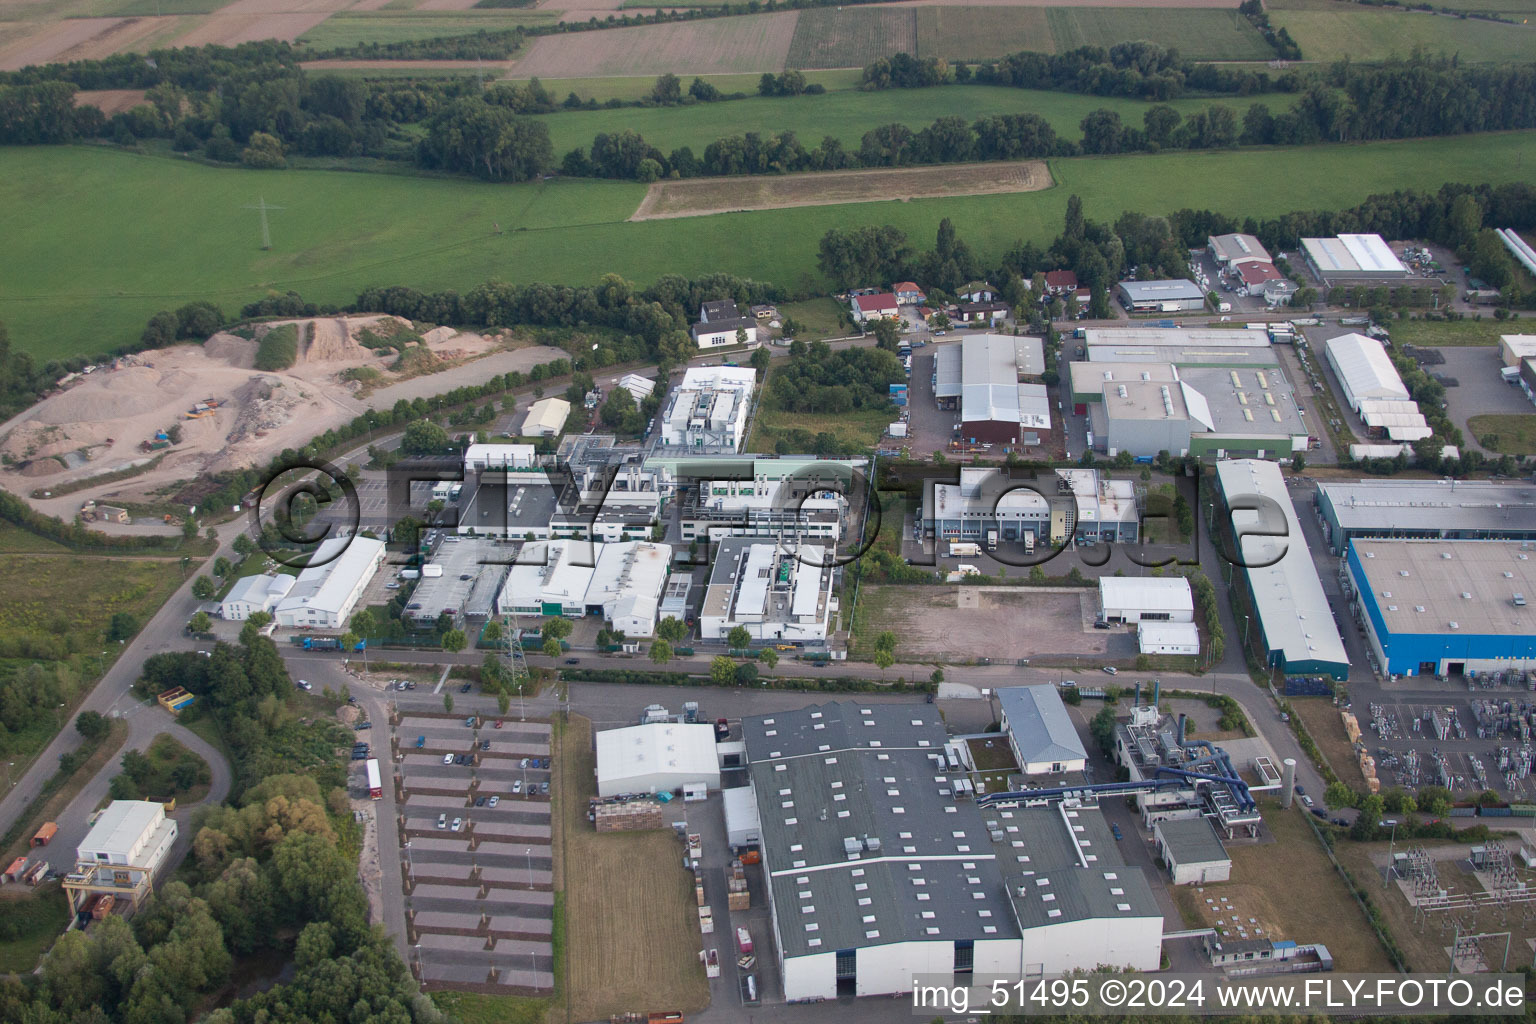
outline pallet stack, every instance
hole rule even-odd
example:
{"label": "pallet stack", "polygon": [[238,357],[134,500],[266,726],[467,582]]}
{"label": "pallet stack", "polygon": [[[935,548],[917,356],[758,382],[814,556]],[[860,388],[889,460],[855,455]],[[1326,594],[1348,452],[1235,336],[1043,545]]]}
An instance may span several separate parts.
{"label": "pallet stack", "polygon": [[737,858],[732,861],[730,875],[728,881],[728,908],[733,911],[750,909],[750,896],[746,876],[745,868],[741,860]]}
{"label": "pallet stack", "polygon": [[661,804],[654,800],[635,800],[623,803],[601,803],[594,806],[594,823],[597,832],[616,832],[665,828]]}

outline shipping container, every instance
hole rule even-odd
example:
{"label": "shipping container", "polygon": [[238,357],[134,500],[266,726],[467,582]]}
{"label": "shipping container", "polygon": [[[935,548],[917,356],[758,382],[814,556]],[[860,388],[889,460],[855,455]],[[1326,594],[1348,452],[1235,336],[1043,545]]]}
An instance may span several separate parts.
{"label": "shipping container", "polygon": [[50,821],[44,823],[37,831],[31,839],[31,847],[47,846],[54,837],[59,829],[55,822]]}

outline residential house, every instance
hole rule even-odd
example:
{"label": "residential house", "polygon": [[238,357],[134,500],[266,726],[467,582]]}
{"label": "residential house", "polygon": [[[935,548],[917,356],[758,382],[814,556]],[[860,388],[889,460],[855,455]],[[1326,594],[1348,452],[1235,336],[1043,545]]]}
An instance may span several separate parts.
{"label": "residential house", "polygon": [[856,323],[864,324],[879,319],[896,319],[900,316],[896,296],[889,293],[854,296],[851,301],[852,314]]}
{"label": "residential house", "polygon": [[904,281],[893,284],[893,291],[899,305],[920,305],[925,301],[926,295],[915,282]]}

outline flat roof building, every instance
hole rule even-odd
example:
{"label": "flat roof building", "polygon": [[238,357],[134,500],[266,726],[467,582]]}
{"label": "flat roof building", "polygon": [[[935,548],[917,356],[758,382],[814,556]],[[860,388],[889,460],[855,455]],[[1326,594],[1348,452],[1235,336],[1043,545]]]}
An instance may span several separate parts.
{"label": "flat roof building", "polygon": [[555,436],[562,433],[571,411],[571,404],[562,398],[548,397],[535,402],[530,408],[524,419],[520,432],[522,436],[536,437],[543,436]]}
{"label": "flat roof building", "polygon": [[166,816],[161,802],[116,800],[102,810],[78,847],[75,867],[61,883],[70,898],[72,910],[79,911],[95,896],[110,895],[138,908],[149,894],[158,875],[163,871],[174,844],[178,830],[176,821]]}
{"label": "flat roof building", "polygon": [[1117,285],[1116,293],[1123,307],[1132,312],[1166,312],[1199,311],[1205,307],[1206,292],[1191,280],[1159,280],[1154,281],[1125,281]]}
{"label": "flat roof building", "polygon": [[1006,735],[1020,771],[1026,775],[1049,774],[1054,775],[1084,771],[1087,753],[1056,688],[1049,684],[997,688],[1001,729]]}
{"label": "flat roof building", "polygon": [[466,474],[476,471],[491,469],[526,469],[536,465],[536,446],[525,444],[477,443],[467,446],[464,457],[464,467]]}
{"label": "flat roof building", "polygon": [[1162,654],[1173,655],[1199,655],[1200,647],[1198,626],[1193,621],[1157,621],[1142,619],[1137,628],[1138,653],[1150,655]]}
{"label": "flat roof building", "polygon": [[1099,580],[1100,618],[1113,623],[1136,623],[1146,621],[1193,622],[1193,597],[1188,578],[1181,576],[1159,577],[1129,577],[1101,576]]}
{"label": "flat roof building", "polygon": [[1159,854],[1170,872],[1173,884],[1180,885],[1222,882],[1230,880],[1231,860],[1222,841],[1208,819],[1203,816],[1165,819],[1154,824],[1154,836]]}
{"label": "flat roof building", "polygon": [[586,541],[559,540],[524,544],[509,571],[498,600],[498,609],[501,614],[582,617],[587,613],[586,595],[602,545]]}
{"label": "flat roof building", "polygon": [[220,615],[227,621],[244,621],[256,612],[270,612],[289,592],[296,581],[295,576],[284,574],[246,576],[239,579],[220,603]]}
{"label": "flat roof building", "polygon": [[1526,672],[1536,669],[1536,557],[1536,543],[1498,540],[1415,540],[1375,538],[1350,540],[1346,557],[1353,593],[1378,672],[1392,676],[1475,676],[1508,671]]}
{"label": "flat roof building", "polygon": [[1222,235],[1208,236],[1208,249],[1212,257],[1225,269],[1232,269],[1244,263],[1256,262],[1273,265],[1272,258],[1260,241],[1251,234],[1232,233]]}
{"label": "flat roof building", "polygon": [[600,731],[595,734],[597,793],[602,797],[630,794],[651,794],[676,791],[689,784],[700,783],[710,790],[720,789],[720,770],[713,725],[666,722],[639,725]]}
{"label": "flat roof building", "polygon": [[832,589],[836,570],[831,548],[816,544],[784,545],[732,537],[718,544],[699,616],[701,639],[722,640],[735,626],[744,626],[756,641],[824,642],[828,636],[830,615],[838,608]]}
{"label": "flat roof building", "polygon": [[1348,678],[1348,658],[1279,466],[1261,460],[1225,460],[1216,462],[1217,483],[1230,519],[1230,535],[1239,539],[1225,541],[1240,564],[1233,580],[1246,590],[1255,612],[1258,638],[1267,651],[1267,664],[1280,667],[1288,676],[1328,675],[1339,681]]}
{"label": "flat roof building", "polygon": [[661,417],[660,446],[703,454],[732,453],[738,451],[745,439],[749,413],[756,384],[756,371],[748,367],[719,367],[691,367],[669,398]]}
{"label": "flat roof building", "polygon": [[[1036,482],[1022,479],[1015,480],[1002,470],[989,467],[961,467],[956,483],[932,479],[925,481],[925,493],[920,515],[923,531],[940,543],[947,541],[985,542],[989,532],[996,532],[1002,542],[1022,542],[1028,534],[1032,543],[1050,536],[1052,497],[1042,492]],[[1058,503],[1070,505],[1070,498]]]}
{"label": "flat roof building", "polygon": [[585,597],[588,614],[598,613],[616,629],[631,637],[647,637],[654,634],[662,595],[669,573],[672,551],[670,545],[648,542],[602,544]]}
{"label": "flat roof building", "polygon": [[1526,482],[1364,479],[1345,482],[1320,482],[1315,499],[1325,535],[1334,554],[1342,554],[1351,538],[1494,539],[1536,541],[1536,485]]}
{"label": "flat roof building", "polygon": [[1140,514],[1135,485],[1132,481],[1107,479],[1098,470],[1080,468],[1060,469],[1056,471],[1057,492],[1071,497],[1071,504],[1059,507],[1053,503],[1051,537],[1052,544],[1062,544],[1070,540],[1080,544],[1093,544],[1101,541],[1133,543],[1139,538]]}
{"label": "flat roof building", "polygon": [[936,355],[935,399],[943,406],[959,409],[962,437],[972,441],[1014,445],[1039,443],[1038,433],[1051,430],[1050,402],[1045,385],[1025,382],[1026,377],[1037,376],[1045,371],[1041,339],[989,334],[967,336],[957,345],[943,346]]}
{"label": "flat roof building", "polygon": [[1144,368],[1148,364],[1164,363],[1172,364],[1181,370],[1198,367],[1261,368],[1278,366],[1279,360],[1267,331],[1257,329],[1175,328],[1087,328],[1083,341],[1087,361],[1096,364],[1135,364]]}
{"label": "flat roof building", "polygon": [[1512,334],[1500,336],[1500,354],[1504,367],[1517,367],[1529,359],[1536,358],[1536,335],[1523,335]]}
{"label": "flat roof building", "polygon": [[442,537],[423,567],[435,566],[436,570],[430,573],[424,571],[411,595],[411,600],[401,616],[418,628],[430,627],[442,615],[448,615],[456,628],[462,628],[467,620],[484,620],[496,614],[496,599],[517,552],[515,544],[500,540],[466,537],[450,533]]}
{"label": "flat roof building", "polygon": [[1408,268],[1399,260],[1379,234],[1345,234],[1332,238],[1302,238],[1300,242],[1305,261],[1319,279],[1329,286],[1357,283],[1380,283],[1407,279],[1410,275]]}
{"label": "flat roof building", "polygon": [[272,607],[273,615],[278,625],[285,628],[340,629],[346,623],[366,587],[386,557],[384,541],[358,535],[325,541],[314,553],[311,567],[303,569],[285,596]]}

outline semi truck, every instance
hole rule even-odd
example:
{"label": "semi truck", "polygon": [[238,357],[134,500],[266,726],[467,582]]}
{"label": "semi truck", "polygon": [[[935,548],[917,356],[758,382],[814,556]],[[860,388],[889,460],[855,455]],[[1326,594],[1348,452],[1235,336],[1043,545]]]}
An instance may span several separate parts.
{"label": "semi truck", "polygon": [[981,554],[981,546],[973,542],[967,542],[951,541],[948,548],[950,557],[973,557]]}
{"label": "semi truck", "polygon": [[[290,641],[294,646],[298,646],[306,650],[314,650],[333,651],[342,649],[340,638],[336,637],[314,636],[291,636]],[[366,649],[367,641],[361,638],[353,646],[352,650],[361,651]]]}
{"label": "semi truck", "polygon": [[988,530],[986,534],[986,546],[988,551],[996,551],[998,542],[998,530]]}
{"label": "semi truck", "polygon": [[382,784],[378,759],[369,759],[366,763],[367,778],[371,799],[382,799]]}

